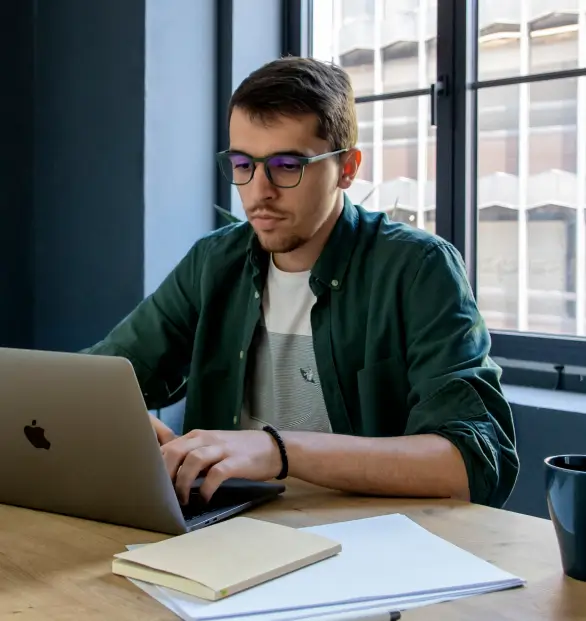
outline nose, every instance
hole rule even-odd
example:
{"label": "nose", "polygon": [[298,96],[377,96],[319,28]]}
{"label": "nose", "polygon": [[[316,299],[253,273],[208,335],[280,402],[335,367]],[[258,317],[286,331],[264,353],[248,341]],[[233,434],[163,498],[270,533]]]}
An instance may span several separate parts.
{"label": "nose", "polygon": [[278,189],[269,181],[264,168],[264,164],[258,164],[252,179],[248,185],[252,196],[250,197],[256,202],[260,202],[277,198],[278,194]]}

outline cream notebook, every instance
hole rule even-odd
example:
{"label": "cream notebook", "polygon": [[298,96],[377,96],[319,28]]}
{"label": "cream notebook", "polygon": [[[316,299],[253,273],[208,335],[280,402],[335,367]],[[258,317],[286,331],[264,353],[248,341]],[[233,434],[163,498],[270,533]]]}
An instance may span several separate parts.
{"label": "cream notebook", "polygon": [[246,517],[237,517],[196,531],[115,555],[112,566],[112,573],[166,587],[208,600],[217,600],[333,556],[341,551],[341,544],[323,536],[285,526]]}

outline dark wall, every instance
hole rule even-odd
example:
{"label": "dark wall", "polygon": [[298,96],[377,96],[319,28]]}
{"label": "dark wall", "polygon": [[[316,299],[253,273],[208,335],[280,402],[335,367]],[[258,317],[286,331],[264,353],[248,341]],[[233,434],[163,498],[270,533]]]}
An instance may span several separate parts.
{"label": "dark wall", "polygon": [[33,227],[34,285],[34,344],[36,348],[77,350],[100,338],[138,303],[143,295],[144,227],[144,184],[145,0],[101,0],[97,2],[74,0],[39,1],[36,25],[35,136],[35,203]]}
{"label": "dark wall", "polygon": [[0,94],[0,346],[30,346],[33,338],[32,329],[32,262],[29,254],[33,203],[33,110],[32,106],[33,76],[33,5],[31,0],[4,0],[0,5],[0,75],[2,79]]}
{"label": "dark wall", "polygon": [[3,0],[0,4],[0,74],[3,78],[0,116],[0,345],[76,351],[100,339],[164,278],[194,242],[213,227],[215,126],[215,26],[216,6],[214,0],[162,2],[158,0]]}
{"label": "dark wall", "polygon": [[586,398],[582,395],[573,395],[573,410],[512,403],[516,429],[518,449],[521,465],[520,473],[514,491],[506,505],[508,510],[549,519],[545,495],[544,476],[544,460],[547,456],[562,454],[586,454]]}

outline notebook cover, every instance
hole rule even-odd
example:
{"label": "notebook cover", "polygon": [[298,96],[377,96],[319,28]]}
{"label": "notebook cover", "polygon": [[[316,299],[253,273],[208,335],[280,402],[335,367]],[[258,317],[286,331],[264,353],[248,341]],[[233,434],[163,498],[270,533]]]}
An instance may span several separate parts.
{"label": "notebook cover", "polygon": [[335,555],[341,551],[341,544],[323,536],[285,526],[246,517],[236,517],[196,531],[115,555],[112,567],[113,573],[168,587],[209,600],[217,600]]}

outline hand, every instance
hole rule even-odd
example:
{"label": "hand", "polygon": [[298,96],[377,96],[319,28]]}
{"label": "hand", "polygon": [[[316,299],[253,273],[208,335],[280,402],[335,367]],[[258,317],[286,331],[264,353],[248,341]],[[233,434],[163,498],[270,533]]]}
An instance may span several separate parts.
{"label": "hand", "polygon": [[248,430],[238,431],[216,431],[194,430],[163,445],[161,451],[169,474],[174,481],[180,503],[187,504],[193,482],[201,474],[206,474],[205,479],[200,488],[200,494],[207,502],[225,479],[235,477],[261,481],[265,481],[278,476],[282,467],[280,452],[276,443],[270,435],[263,431]]}
{"label": "hand", "polygon": [[161,446],[171,441],[176,438],[176,434],[166,425],[162,421],[152,414],[149,413],[151,419],[151,423],[157,437],[158,441]]}

